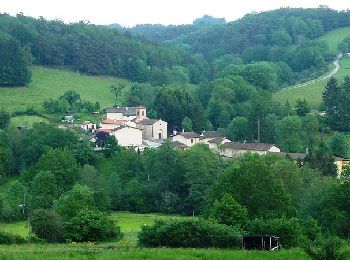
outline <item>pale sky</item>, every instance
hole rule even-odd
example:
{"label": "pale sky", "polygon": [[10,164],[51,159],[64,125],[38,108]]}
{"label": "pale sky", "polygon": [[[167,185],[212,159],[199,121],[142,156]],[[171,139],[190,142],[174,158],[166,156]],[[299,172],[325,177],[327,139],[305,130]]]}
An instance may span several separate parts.
{"label": "pale sky", "polygon": [[96,0],[0,0],[0,13],[8,13],[12,15],[22,12],[26,15],[36,17],[42,16],[48,19],[59,19],[69,23],[83,20],[87,20],[95,24],[107,24],[118,23],[125,26],[133,26],[137,24],[149,23],[154,24],[158,23],[167,25],[170,24],[189,24],[195,19],[201,17],[206,14],[216,17],[224,17],[228,21],[236,20],[248,13],[277,9],[281,7],[317,7],[320,5],[326,5],[333,9],[342,10],[348,9],[350,6],[346,0],[245,0],[241,1],[227,0]]}

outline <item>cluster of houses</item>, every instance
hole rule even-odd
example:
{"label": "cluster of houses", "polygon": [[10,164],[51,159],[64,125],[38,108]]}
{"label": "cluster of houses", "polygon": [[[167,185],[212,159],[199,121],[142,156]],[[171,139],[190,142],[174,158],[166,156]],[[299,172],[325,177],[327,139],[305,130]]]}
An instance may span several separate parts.
{"label": "cluster of houses", "polygon": [[[168,137],[167,132],[167,122],[160,119],[149,119],[147,116],[147,109],[142,106],[137,107],[116,107],[107,109],[106,118],[102,119],[100,123],[100,128],[97,128],[97,125],[90,122],[84,122],[80,127],[87,131],[91,131],[95,133],[92,141],[96,142],[96,136],[100,133],[107,135],[114,136],[120,146],[135,149],[142,151],[146,148],[157,148],[161,146]],[[275,154],[276,156],[287,157],[295,161],[299,161],[304,159],[307,154],[301,153],[287,153],[281,152],[280,148],[273,144],[257,143],[243,143],[233,142],[217,131],[203,131],[200,135],[194,132],[174,131],[171,138],[171,142],[180,149],[187,149],[198,143],[203,143],[208,145],[211,150],[223,157],[230,158],[236,158],[247,152],[256,153],[260,155]],[[346,165],[350,164],[350,160],[337,157],[335,161],[339,174]]]}

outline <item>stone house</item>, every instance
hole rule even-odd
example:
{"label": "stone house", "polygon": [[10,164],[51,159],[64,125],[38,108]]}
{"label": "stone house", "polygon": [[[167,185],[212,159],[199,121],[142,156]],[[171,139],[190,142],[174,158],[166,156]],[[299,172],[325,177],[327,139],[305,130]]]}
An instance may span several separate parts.
{"label": "stone house", "polygon": [[146,118],[139,121],[136,121],[136,127],[142,130],[142,136],[144,140],[157,140],[166,139],[167,137],[167,122],[164,121],[160,119],[148,119]]}
{"label": "stone house", "polygon": [[197,143],[199,143],[199,140],[200,136],[194,132],[179,132],[174,135],[172,139],[173,142],[179,142],[187,146],[188,147],[190,147],[196,144]]}
{"label": "stone house", "polygon": [[231,158],[235,158],[247,152],[256,153],[260,155],[265,155],[270,152],[280,153],[280,149],[276,146],[274,144],[256,143],[244,143],[228,142],[221,145],[220,154],[225,157]]}

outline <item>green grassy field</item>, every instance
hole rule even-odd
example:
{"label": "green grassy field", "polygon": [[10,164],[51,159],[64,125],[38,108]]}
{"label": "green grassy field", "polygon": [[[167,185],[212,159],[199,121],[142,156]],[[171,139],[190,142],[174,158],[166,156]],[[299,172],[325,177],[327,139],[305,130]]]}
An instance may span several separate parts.
{"label": "green grassy field", "polygon": [[301,249],[286,250],[265,252],[257,251],[231,250],[205,249],[179,249],[157,248],[138,248],[121,245],[115,244],[75,244],[53,245],[24,245],[0,246],[0,258],[3,259],[89,259],[174,259],[230,259],[244,260],[249,259],[286,259],[297,260],[310,259]]}
{"label": "green grassy field", "polygon": [[[305,98],[310,105],[312,109],[318,109],[320,104],[322,100],[322,94],[329,79],[324,79],[326,80],[319,81],[306,86],[295,88],[289,88],[283,89],[277,92],[273,95],[273,99],[283,104],[288,100],[293,106],[298,98]],[[344,76],[350,75],[350,56],[346,56],[341,59],[340,64],[340,68],[338,72],[335,76],[339,82],[343,80]]]}
{"label": "green grassy field", "polygon": [[[137,240],[137,233],[141,230],[141,226],[146,224],[147,225],[151,225],[157,220],[161,220],[181,218],[187,218],[183,216],[172,215],[156,214],[139,214],[127,212],[114,212],[111,214],[111,218],[116,221],[121,228],[121,230],[124,234],[124,241],[128,243],[136,244]],[[0,230],[3,230],[7,232],[19,235],[23,237],[28,237],[27,221],[19,221],[18,222],[8,223],[0,223]]]}
{"label": "green grassy field", "polygon": [[[129,82],[115,77],[103,76],[90,76],[80,75],[68,70],[47,68],[45,67],[32,67],[32,82],[27,87],[15,88],[0,88],[0,107],[4,107],[8,112],[23,111],[32,106],[37,109],[41,109],[41,105],[43,101],[49,98],[57,98],[65,92],[69,90],[74,90],[78,92],[83,99],[93,102],[99,101],[102,108],[113,105],[115,101],[113,95],[110,90],[110,86],[119,82],[123,82],[129,86]],[[122,91],[127,91],[127,87]]]}
{"label": "green grassy field", "polygon": [[41,122],[47,122],[47,119],[46,119],[42,117],[33,115],[34,116],[18,116],[12,117],[10,123],[9,127],[13,127],[24,126],[30,127],[34,124],[32,123]]}
{"label": "green grassy field", "polygon": [[[328,79],[325,79],[302,87],[294,88],[289,88],[283,89],[277,92],[273,95],[273,99],[283,104],[288,100],[293,106],[298,98],[305,98],[308,102],[312,109],[318,110],[322,99],[322,93],[327,83]],[[342,41],[346,37],[350,35],[350,27],[345,27],[327,33],[319,38],[319,39],[327,42],[331,50],[334,54],[338,53],[337,47],[338,43]],[[338,72],[335,77],[339,80],[342,80],[345,75],[350,75],[350,57],[344,56],[340,62],[340,68]]]}
{"label": "green grassy field", "polygon": [[337,53],[338,51],[337,47],[338,43],[342,41],[345,38],[350,35],[350,27],[346,27],[338,29],[329,32],[319,38],[321,40],[323,40],[327,42],[332,52]]}

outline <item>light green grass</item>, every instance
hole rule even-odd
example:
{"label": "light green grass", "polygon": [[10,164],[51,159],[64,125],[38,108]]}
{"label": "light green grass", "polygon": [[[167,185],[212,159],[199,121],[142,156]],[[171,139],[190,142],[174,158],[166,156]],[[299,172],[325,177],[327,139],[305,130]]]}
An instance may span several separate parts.
{"label": "light green grass", "polygon": [[47,119],[44,118],[39,116],[34,116],[34,115],[32,116],[18,116],[12,117],[10,123],[10,127],[14,127],[23,126],[32,127],[33,123],[40,122],[47,122]]}
{"label": "light green grass", "polygon": [[[49,98],[57,98],[65,92],[69,90],[74,90],[78,92],[83,99],[93,102],[99,101],[102,108],[103,108],[113,105],[115,101],[114,97],[110,90],[110,86],[119,82],[129,85],[128,81],[114,77],[104,76],[92,76],[80,75],[68,70],[47,68],[45,67],[32,67],[32,82],[27,87],[15,88],[0,88],[0,107],[4,107],[8,112],[23,111],[32,106],[37,109],[41,109],[41,105],[43,101]],[[123,92],[127,91],[128,87],[123,90]]]}
{"label": "light green grass", "polygon": [[[141,225],[152,225],[157,220],[177,219],[182,218],[190,218],[185,216],[173,215],[167,215],[154,213],[152,214],[141,214],[126,212],[114,212],[110,214],[111,219],[116,220],[119,227],[120,225],[121,230],[124,234],[124,240],[132,243],[136,245],[137,239],[137,234],[141,229]],[[28,237],[27,222],[25,221],[17,221],[19,222],[5,223],[0,223],[0,230],[2,230],[25,237]]]}
{"label": "light green grass", "polygon": [[141,229],[141,225],[152,225],[157,220],[177,219],[182,218],[189,218],[182,216],[175,215],[153,214],[140,214],[125,212],[115,212],[110,215],[113,220],[117,220],[118,225],[121,227],[121,230],[124,234],[124,240],[135,242],[137,241],[137,234]]}
{"label": "light green grass", "polygon": [[76,244],[54,245],[22,245],[0,246],[0,251],[1,259],[84,259],[170,259],[225,259],[235,259],[240,260],[253,259],[251,260],[260,259],[264,260],[273,259],[277,259],[296,260],[311,259],[306,253],[299,249],[263,252],[259,251],[230,250],[208,249],[180,249],[158,248],[135,248],[111,243],[109,244]]}
{"label": "light green grass", "polygon": [[[283,105],[287,100],[293,105],[295,105],[295,101],[299,98],[305,98],[310,105],[312,109],[319,109],[320,104],[322,100],[322,94],[324,90],[329,79],[326,79],[321,81],[316,82],[309,85],[297,88],[289,88],[283,89],[277,92],[273,95],[273,99],[279,102]],[[340,68],[338,72],[335,76],[340,82],[343,81],[344,76],[350,75],[350,56],[344,56],[340,61]]]}
{"label": "light green grass", "polygon": [[340,42],[345,38],[348,36],[350,36],[350,27],[345,27],[343,28],[337,29],[329,32],[319,38],[321,40],[323,40],[327,42],[330,48],[330,51],[334,52],[332,53],[337,53],[338,51],[337,47]]}

